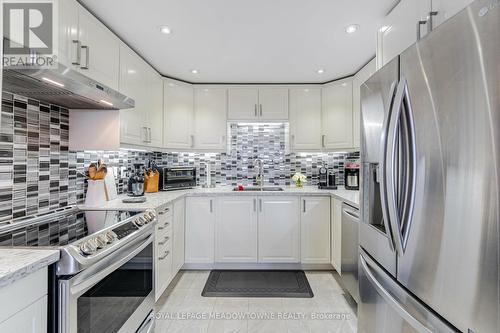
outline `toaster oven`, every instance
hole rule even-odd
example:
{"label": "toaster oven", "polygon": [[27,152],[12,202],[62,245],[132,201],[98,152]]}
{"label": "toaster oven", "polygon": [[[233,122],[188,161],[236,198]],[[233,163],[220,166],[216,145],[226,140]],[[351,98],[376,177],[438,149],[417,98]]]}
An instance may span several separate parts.
{"label": "toaster oven", "polygon": [[196,167],[159,167],[160,175],[159,190],[171,190],[191,188],[196,187]]}

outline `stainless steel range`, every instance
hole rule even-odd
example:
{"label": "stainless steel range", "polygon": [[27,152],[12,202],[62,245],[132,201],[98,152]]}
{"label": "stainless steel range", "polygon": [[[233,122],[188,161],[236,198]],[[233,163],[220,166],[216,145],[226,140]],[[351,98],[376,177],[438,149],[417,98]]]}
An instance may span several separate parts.
{"label": "stainless steel range", "polygon": [[[154,274],[153,255],[154,225],[156,221],[155,211],[138,212],[118,211],[84,211],[71,207],[54,213],[30,219],[13,224],[11,232],[24,228],[31,229],[40,225],[38,234],[41,238],[29,245],[58,248],[61,254],[60,260],[49,269],[49,320],[50,331],[64,333],[86,333],[151,332],[154,328],[154,321],[151,314],[154,304]],[[46,224],[51,231],[54,226],[63,230],[58,234],[49,236],[48,240],[40,236]],[[75,223],[76,232],[70,228],[66,229],[68,221],[85,221],[80,223]],[[6,230],[1,230],[0,234],[4,234]]]}

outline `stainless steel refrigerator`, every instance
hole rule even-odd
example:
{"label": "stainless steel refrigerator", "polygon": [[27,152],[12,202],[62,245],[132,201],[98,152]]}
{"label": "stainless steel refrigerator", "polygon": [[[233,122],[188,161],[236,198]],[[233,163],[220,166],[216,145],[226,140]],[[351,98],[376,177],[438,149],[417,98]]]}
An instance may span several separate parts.
{"label": "stainless steel refrigerator", "polygon": [[435,30],[378,71],[362,86],[362,182],[361,191],[362,199],[359,238],[359,276],[358,333],[439,332],[500,333],[500,267],[499,225],[500,157],[500,0],[478,0]]}

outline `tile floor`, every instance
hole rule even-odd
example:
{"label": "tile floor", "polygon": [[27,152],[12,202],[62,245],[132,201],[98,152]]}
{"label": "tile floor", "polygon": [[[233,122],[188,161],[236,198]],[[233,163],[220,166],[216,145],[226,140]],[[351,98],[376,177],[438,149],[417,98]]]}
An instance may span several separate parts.
{"label": "tile floor", "polygon": [[[180,332],[209,333],[243,332],[248,333],[310,333],[356,333],[357,321],[355,312],[343,296],[343,291],[335,279],[332,272],[305,272],[315,296],[309,299],[285,298],[210,298],[200,296],[209,273],[208,271],[182,271],[156,304],[156,333],[176,333]],[[321,315],[331,317],[319,319]]]}

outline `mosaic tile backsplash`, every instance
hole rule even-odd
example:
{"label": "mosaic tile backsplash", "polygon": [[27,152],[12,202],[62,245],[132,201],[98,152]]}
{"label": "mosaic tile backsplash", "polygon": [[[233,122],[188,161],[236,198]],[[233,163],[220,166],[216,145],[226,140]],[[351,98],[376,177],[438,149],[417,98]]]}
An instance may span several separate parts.
{"label": "mosaic tile backsplash", "polygon": [[359,160],[359,153],[296,153],[288,151],[288,123],[268,124],[228,124],[228,148],[226,153],[149,152],[136,150],[102,151],[69,151],[69,110],[53,105],[45,105],[37,101],[4,92],[2,96],[2,106],[0,116],[0,223],[54,210],[63,207],[83,202],[86,186],[84,174],[87,166],[92,162],[102,159],[115,170],[118,192],[123,193],[126,189],[126,182],[134,163],[144,163],[152,159],[159,165],[177,166],[182,165],[196,166],[198,170],[198,184],[202,185],[206,183],[207,165],[210,165],[212,182],[221,185],[255,184],[256,171],[253,166],[255,159],[261,159],[264,163],[265,183],[269,185],[291,185],[290,177],[296,172],[301,172],[308,176],[309,185],[317,185],[319,168],[324,165],[332,172],[337,173],[337,183],[343,185],[345,162]]}

